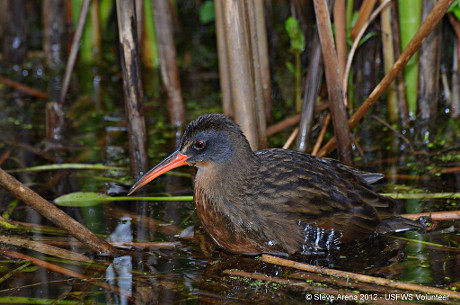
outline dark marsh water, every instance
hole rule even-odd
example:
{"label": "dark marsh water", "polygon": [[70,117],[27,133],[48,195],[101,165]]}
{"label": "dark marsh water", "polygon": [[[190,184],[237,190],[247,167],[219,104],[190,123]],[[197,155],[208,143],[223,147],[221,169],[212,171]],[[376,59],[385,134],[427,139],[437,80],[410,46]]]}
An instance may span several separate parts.
{"label": "dark marsh water", "polygon": [[[62,244],[68,249],[92,256],[97,263],[89,265],[59,260],[36,252],[3,245],[6,249],[13,249],[49,261],[111,285],[114,289],[108,291],[89,282],[73,279],[48,270],[31,265],[0,284],[0,301],[7,303],[18,297],[37,298],[24,303],[41,301],[79,303],[78,302],[124,304],[132,302],[158,304],[201,303],[262,303],[283,304],[304,303],[306,293],[319,293],[325,286],[343,291],[347,288],[335,283],[315,285],[316,280],[299,279],[304,282],[313,281],[312,290],[305,290],[281,284],[224,274],[224,270],[235,269],[286,278],[298,278],[300,273],[290,269],[262,263],[257,258],[232,255],[215,248],[203,231],[195,214],[192,202],[172,202],[124,201],[103,203],[89,207],[62,207],[66,212],[108,240],[122,242],[167,242],[167,248],[146,247],[129,250],[125,256],[112,259],[96,256],[87,249],[74,244]],[[44,100],[33,100],[4,89],[0,101],[2,109],[1,125],[2,153],[9,149],[11,157],[1,166],[5,169],[20,169],[39,165],[65,163],[102,164],[118,168],[102,170],[60,170],[26,171],[14,175],[50,201],[64,194],[75,192],[97,192],[123,197],[132,183],[128,174],[127,134],[122,108],[122,98],[117,92],[120,79],[100,76],[100,92],[85,92],[76,96],[69,108],[64,140],[57,142],[45,142]],[[433,232],[396,234],[391,236],[379,236],[325,255],[302,256],[294,259],[336,269],[437,286],[456,286],[459,279],[458,222],[441,222]],[[417,190],[427,193],[459,192],[458,174],[439,174],[439,169],[452,167],[458,163],[458,148],[453,140],[458,132],[449,121],[438,132],[443,143],[424,144],[411,151],[388,130],[377,125],[370,127],[370,132],[379,135],[366,148],[367,167],[357,158],[360,167],[385,173],[388,178],[376,186],[383,192],[413,192]],[[161,96],[157,98],[146,97],[146,113],[149,129],[149,154],[152,166],[174,150],[176,130],[166,125]],[[192,195],[193,168],[181,168],[161,177],[146,187],[143,195]],[[415,200],[399,200],[401,213],[457,209],[457,199],[437,199]],[[69,241],[66,234],[2,228],[2,235],[27,237],[43,241]],[[24,204],[19,204],[11,218],[18,221],[46,225],[50,224]],[[218,99],[203,98],[209,104],[188,110],[190,120],[196,113],[219,110]],[[4,256],[1,261],[2,275],[7,274],[22,265]],[[1,189],[1,205],[3,210],[15,199]],[[382,296],[394,291],[380,287],[368,288],[365,293],[377,293]],[[203,96],[209,96],[205,89],[216,87],[216,80],[203,80]],[[443,134],[452,134],[453,138],[442,138]],[[315,303],[329,303],[319,298]]]}
{"label": "dark marsh water", "polygon": [[[115,242],[143,242],[138,248],[126,247],[125,255],[115,258],[101,257],[78,244],[66,234],[37,226],[50,226],[49,222],[20,202],[12,214],[11,219],[22,222],[15,227],[0,226],[1,235],[49,242],[93,258],[95,263],[87,264],[59,259],[33,251],[0,243],[0,249],[17,251],[80,273],[92,280],[82,280],[0,255],[0,303],[43,304],[241,304],[295,304],[300,303],[331,304],[331,296],[359,291],[365,298],[361,301],[373,302],[376,294],[380,302],[392,304],[398,290],[370,285],[359,285],[343,280],[328,279],[261,262],[259,257],[249,257],[230,254],[215,247],[203,230],[190,201],[165,202],[140,200],[104,202],[87,207],[61,207],[64,211],[107,240]],[[0,156],[8,152],[9,156],[1,166],[6,170],[26,169],[13,175],[51,202],[60,196],[75,192],[98,192],[115,197],[124,196],[134,181],[129,176],[128,142],[124,112],[121,76],[112,56],[107,61],[89,66],[77,65],[65,107],[66,117],[64,136],[57,141],[46,141],[45,100],[30,98],[6,87],[0,87]],[[391,130],[368,117],[355,133],[365,153],[364,158],[356,152],[356,166],[362,169],[385,173],[386,179],[376,185],[379,191],[386,193],[456,193],[457,198],[397,200],[399,213],[458,210],[460,183],[459,173],[442,173],[442,169],[456,168],[460,164],[459,122],[449,119],[446,105],[440,102],[436,128],[428,139],[417,139],[417,127],[395,128],[410,141],[410,146]],[[434,230],[427,232],[413,232],[374,237],[330,253],[295,257],[294,260],[336,269],[426,285],[460,290],[460,221],[439,222]],[[188,63],[184,54],[180,56],[183,93],[186,104],[187,122],[205,112],[221,112],[218,77],[213,42],[207,40],[215,33],[203,25],[189,40],[184,33],[178,38],[177,47],[183,50],[191,49],[192,64]],[[177,141],[178,131],[167,123],[166,101],[158,71],[144,70],[143,74],[150,163],[151,167],[173,151]],[[43,68],[43,57],[39,54],[22,67],[16,66],[3,70],[10,77],[56,96],[61,78]],[[181,168],[159,178],[145,188],[141,195],[170,196],[192,195],[193,168]],[[273,97],[275,122],[293,114],[293,97],[292,78],[286,71],[284,60],[276,59],[278,68],[273,74],[274,90]],[[113,167],[99,170],[69,169],[30,170],[33,166],[70,163],[99,164]],[[261,280],[230,274],[229,270],[290,279],[292,284]],[[292,127],[269,139],[270,147],[280,147],[292,131]],[[16,200],[1,188],[0,193],[0,213]],[[376,105],[375,114],[384,119],[383,107]],[[409,293],[414,303],[424,294]],[[191,21],[184,21],[182,27],[196,29]],[[23,223],[35,224],[33,229],[26,229]],[[336,300],[335,303],[345,304],[358,302]],[[96,282],[110,285],[109,289],[98,286]],[[295,280],[309,286],[295,286]],[[441,303],[456,304],[453,299]]]}

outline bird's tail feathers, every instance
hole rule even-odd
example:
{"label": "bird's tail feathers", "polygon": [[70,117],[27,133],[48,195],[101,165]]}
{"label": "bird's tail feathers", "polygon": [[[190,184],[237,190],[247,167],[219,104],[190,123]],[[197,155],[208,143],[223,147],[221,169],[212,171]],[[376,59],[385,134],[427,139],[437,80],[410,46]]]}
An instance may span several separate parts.
{"label": "bird's tail feathers", "polygon": [[420,219],[416,221],[400,216],[396,216],[389,218],[382,221],[376,233],[383,234],[393,232],[400,232],[414,230],[424,230],[426,226],[424,223],[426,219]]}

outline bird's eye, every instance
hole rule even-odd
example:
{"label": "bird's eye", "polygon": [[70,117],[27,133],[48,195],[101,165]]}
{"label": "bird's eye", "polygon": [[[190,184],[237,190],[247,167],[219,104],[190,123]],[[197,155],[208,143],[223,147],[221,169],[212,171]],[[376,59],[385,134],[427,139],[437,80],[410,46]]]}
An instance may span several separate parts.
{"label": "bird's eye", "polygon": [[205,148],[206,144],[206,142],[202,140],[198,140],[194,142],[193,147],[194,149],[199,150],[203,150]]}

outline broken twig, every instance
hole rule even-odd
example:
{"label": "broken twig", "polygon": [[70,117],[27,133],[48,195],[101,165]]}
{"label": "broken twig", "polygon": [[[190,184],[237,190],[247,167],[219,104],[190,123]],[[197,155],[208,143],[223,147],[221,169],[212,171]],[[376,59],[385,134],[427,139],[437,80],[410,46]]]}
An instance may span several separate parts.
{"label": "broken twig", "polygon": [[49,99],[49,95],[41,91],[37,90],[25,85],[9,79],[2,76],[0,76],[0,82],[4,83],[7,86],[13,88],[26,94],[35,97],[43,99]]}
{"label": "broken twig", "polygon": [[390,287],[394,288],[431,294],[447,296],[450,298],[460,299],[460,293],[455,291],[433,287],[419,284],[409,283],[376,277],[331,269],[323,267],[301,263],[294,261],[285,259],[270,255],[263,254],[261,260],[264,262],[297,269],[314,273],[318,273],[337,277],[341,277],[367,283]]}
{"label": "broken twig", "polygon": [[78,261],[85,262],[93,262],[90,258],[78,253],[69,251],[65,249],[60,248],[40,242],[26,239],[17,237],[0,236],[0,243],[3,243],[25,248],[32,250],[52,256],[59,257],[65,259]]}
{"label": "broken twig", "polygon": [[0,186],[31,207],[39,213],[51,221],[59,227],[62,228],[77,239],[86,244],[93,250],[101,254],[107,254],[116,255],[119,251],[97,236],[84,226],[71,217],[20,182],[0,168]]}
{"label": "broken twig", "polygon": [[460,220],[460,210],[455,210],[457,211],[450,211],[430,212],[421,213],[407,214],[401,214],[400,216],[414,220],[418,219],[421,217],[430,217],[432,221],[443,221],[456,220]]}

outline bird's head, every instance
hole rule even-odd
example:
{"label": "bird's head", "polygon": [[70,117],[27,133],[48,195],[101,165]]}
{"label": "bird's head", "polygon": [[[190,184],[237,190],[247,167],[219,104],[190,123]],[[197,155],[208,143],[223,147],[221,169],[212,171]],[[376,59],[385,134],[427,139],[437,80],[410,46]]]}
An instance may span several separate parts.
{"label": "bird's head", "polygon": [[[200,168],[205,168],[208,166],[225,164],[234,160],[236,152],[252,153],[250,146],[238,125],[222,114],[206,114],[199,117],[188,125],[181,140],[180,144],[177,150],[153,168],[137,181],[130,190],[128,194],[131,194],[157,177],[170,170],[185,165],[191,165]],[[244,153],[236,154],[237,155],[244,157]]]}

